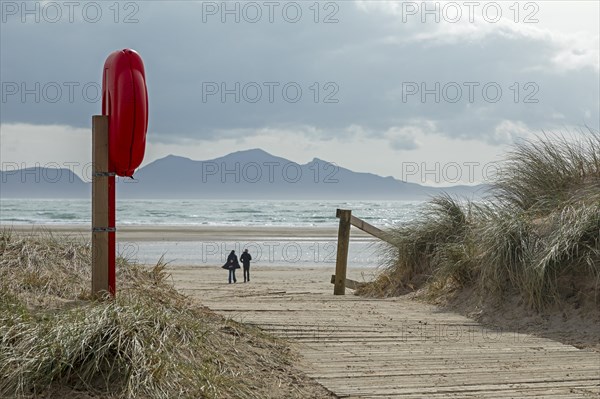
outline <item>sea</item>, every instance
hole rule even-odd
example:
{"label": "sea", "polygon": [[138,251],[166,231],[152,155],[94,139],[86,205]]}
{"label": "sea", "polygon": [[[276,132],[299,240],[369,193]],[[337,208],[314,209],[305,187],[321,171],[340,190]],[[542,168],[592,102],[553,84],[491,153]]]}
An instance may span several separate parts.
{"label": "sea", "polygon": [[[253,200],[117,200],[117,226],[161,226],[194,228],[206,226],[255,227],[266,226],[288,228],[336,228],[339,222],[335,215],[337,208],[351,209],[353,214],[371,224],[384,229],[394,227],[413,219],[423,203],[416,201]],[[118,254],[131,260],[146,264],[156,263],[161,257],[168,263],[176,265],[217,265],[223,262],[231,249],[240,254],[246,247],[253,256],[253,266],[335,266],[336,237],[307,237],[305,233],[302,237],[258,237],[254,240],[232,241],[204,241],[200,242],[180,241],[148,241],[130,242],[118,240]],[[91,201],[83,199],[0,199],[0,225],[4,227],[17,225],[91,225]],[[386,261],[381,241],[372,238],[350,236],[349,265],[370,268],[386,265]]]}

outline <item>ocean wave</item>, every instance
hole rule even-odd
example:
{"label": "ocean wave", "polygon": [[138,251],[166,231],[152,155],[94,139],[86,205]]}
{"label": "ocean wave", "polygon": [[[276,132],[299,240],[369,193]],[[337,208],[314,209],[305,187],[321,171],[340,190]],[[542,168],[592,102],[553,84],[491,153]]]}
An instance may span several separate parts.
{"label": "ocean wave", "polygon": [[[117,205],[117,224],[131,225],[218,226],[274,226],[287,227],[302,226],[327,227],[336,226],[339,222],[335,215],[336,209],[342,206],[352,209],[353,215],[377,226],[390,226],[410,220],[414,217],[420,203],[413,202],[396,202],[358,201],[348,202],[326,201],[246,201],[243,206],[237,201],[195,200],[178,201],[170,200],[129,200]],[[91,208],[89,200],[1,200],[0,222],[22,223],[81,224],[91,222]]]}

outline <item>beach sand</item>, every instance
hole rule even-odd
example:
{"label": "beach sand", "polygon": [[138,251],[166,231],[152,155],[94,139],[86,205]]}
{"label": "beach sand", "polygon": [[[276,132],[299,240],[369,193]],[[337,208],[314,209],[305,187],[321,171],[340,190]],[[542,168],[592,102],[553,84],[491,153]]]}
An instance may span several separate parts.
{"label": "beach sand", "polygon": [[[600,352],[600,311],[590,312],[585,309],[578,310],[576,314],[565,314],[563,309],[553,308],[541,315],[517,305],[518,298],[505,298],[505,305],[495,311],[491,311],[481,315],[473,309],[473,304],[466,300],[448,305],[441,299],[437,304],[473,318],[486,325],[507,327],[550,338],[582,348],[589,348]],[[280,227],[187,226],[118,226],[117,242],[140,243],[154,243],[158,242],[173,243],[215,242],[219,241],[245,243],[249,241],[276,240],[283,242],[287,240],[322,240],[334,245],[337,241],[337,229],[317,227]],[[310,287],[325,293],[332,291],[329,281],[331,275],[335,273],[335,252],[329,251],[330,258],[328,264],[322,261],[298,267],[293,263],[265,259],[254,264],[253,272],[257,274],[256,284],[265,284],[270,288],[281,284],[282,289],[311,273],[320,284]],[[19,234],[35,235],[51,233],[59,237],[81,238],[88,241],[91,237],[90,225],[0,225],[0,230],[7,229]],[[196,256],[195,261],[171,262],[169,268],[178,276],[188,275],[189,281],[195,281],[209,271],[212,276],[215,269],[218,276],[214,278],[215,290],[226,278],[226,272],[219,268],[218,262],[209,262]],[[369,281],[374,279],[377,267],[353,267],[350,260],[347,277],[359,281]],[[371,236],[353,227],[350,238],[355,242],[363,241],[378,242]],[[157,252],[148,257],[147,264],[153,264],[159,259],[161,254]],[[377,265],[381,262],[372,261],[369,266]],[[181,287],[186,288],[185,284],[180,279]],[[165,261],[169,262],[173,260],[166,256]],[[238,274],[242,276],[241,269]]]}
{"label": "beach sand", "polygon": [[[499,326],[546,337],[583,348],[600,351],[600,311],[590,312],[586,308],[565,314],[565,309],[553,308],[540,315],[519,305],[518,298],[505,298],[505,305],[481,315],[468,300],[447,304],[441,299],[437,304],[461,314],[469,316],[490,327]],[[185,226],[118,226],[117,242],[143,243],[168,242],[190,243],[211,241],[240,242],[267,240],[315,240],[325,240],[333,245],[337,240],[337,228],[299,227],[271,227]],[[309,289],[326,295],[333,289],[330,283],[330,276],[335,273],[335,251],[328,263],[322,262],[299,266],[279,260],[269,261],[265,259],[254,264],[253,271],[257,275],[252,287],[262,286],[271,290],[279,287],[284,290],[312,283]],[[226,272],[219,268],[219,262],[208,262],[196,256],[196,262],[171,262],[169,268],[178,279],[178,288],[187,289],[189,284],[210,275],[213,280],[203,282],[211,284],[210,289],[222,290],[227,278]],[[0,231],[4,228],[19,234],[35,235],[50,232],[55,236],[63,237],[91,239],[90,226],[83,225],[0,225]],[[347,278],[359,281],[372,281],[377,271],[377,267],[353,267],[350,260]],[[357,229],[351,229],[351,241],[374,241],[372,237]],[[161,257],[159,253],[148,257],[148,264],[153,264]],[[303,280],[308,275],[315,276],[309,281]],[[241,269],[237,277],[243,281]],[[167,255],[164,261],[171,261]],[[374,261],[371,266],[379,264]]]}
{"label": "beach sand", "polygon": [[[518,397],[532,393],[526,384],[516,385],[512,382],[524,378],[537,384],[542,393],[557,393],[559,397],[585,397],[598,394],[597,374],[600,358],[597,345],[590,345],[590,328],[585,329],[584,340],[578,339],[576,327],[563,332],[558,325],[550,331],[539,331],[540,324],[530,319],[516,315],[510,323],[498,315],[499,324],[488,320],[487,328],[450,310],[406,298],[380,299],[355,297],[349,289],[344,297],[334,296],[330,278],[335,272],[335,264],[322,264],[314,267],[273,264],[251,266],[251,283],[243,283],[242,269],[237,272],[238,284],[227,284],[227,272],[216,263],[200,265],[194,264],[167,267],[177,288],[215,311],[239,321],[254,324],[290,341],[304,357],[298,367],[332,391],[354,397],[362,397],[373,384],[380,384],[379,394],[390,397],[407,393],[398,388],[404,386],[417,397],[428,397],[432,392],[421,390],[431,386],[431,378],[436,378],[437,384],[459,394],[470,384],[481,384],[484,393],[487,386],[498,386],[504,393]],[[118,239],[134,242],[161,241],[243,240],[300,238],[336,240],[337,229],[299,228],[167,227],[125,226],[119,228]],[[89,226],[53,226],[13,226],[13,232],[20,234],[39,234],[48,230],[56,236],[90,238]],[[347,278],[359,281],[372,281],[377,268],[357,268],[349,264]],[[434,355],[440,359],[439,366],[432,372],[429,358]],[[351,237],[360,240],[368,237],[354,229]],[[559,344],[556,340],[576,345],[588,349],[580,352],[572,346]],[[412,360],[408,363],[397,361],[408,357]],[[459,365],[458,369],[443,364]],[[552,372],[552,382],[546,377]]]}
{"label": "beach sand", "polygon": [[[278,292],[295,293],[302,291],[310,292],[315,294],[328,296],[333,294],[333,285],[330,281],[331,275],[335,274],[335,265],[329,268],[325,267],[263,266],[251,266],[251,280],[250,284],[244,284],[242,268],[236,271],[237,284],[228,284],[228,271],[222,269],[217,265],[212,266],[176,266],[168,268],[176,287],[186,293],[202,290],[202,291],[221,292],[225,295],[229,292],[235,292],[237,297],[241,290],[246,294],[251,295]],[[360,282],[373,280],[376,270],[371,268],[348,268],[347,273],[347,278]],[[348,295],[352,296],[352,291],[348,290]]]}
{"label": "beach sand", "polygon": [[[117,236],[119,240],[135,242],[152,241],[188,241],[219,240],[246,240],[294,238],[337,239],[337,228],[309,227],[292,227],[258,226],[243,227],[231,226],[147,226],[138,225],[134,226],[117,226]],[[91,226],[87,225],[14,225],[0,224],[0,229],[11,229],[16,232],[27,234],[38,234],[50,231],[53,235],[73,237],[83,237],[87,239],[91,238]],[[351,235],[353,239],[371,239],[371,236],[359,230],[353,229]]]}
{"label": "beach sand", "polygon": [[[470,316],[489,326],[502,326],[550,338],[582,348],[600,351],[599,312],[566,315],[561,309],[551,309],[545,314],[537,314],[516,305],[517,298],[506,298],[506,304],[501,311],[487,313],[482,317],[474,312],[468,301],[462,305],[454,303],[449,308],[459,313]],[[140,243],[140,249],[143,243],[170,242],[204,242],[211,241],[238,242],[278,240],[282,242],[296,240],[326,240],[330,243],[337,242],[337,228],[299,227],[278,227],[186,226],[118,226],[117,242]],[[257,275],[252,287],[262,286],[266,289],[304,290],[308,284],[312,290],[322,295],[334,291],[329,279],[335,272],[335,262],[316,262],[312,265],[296,265],[292,263],[269,261],[254,262],[253,271]],[[178,289],[193,290],[195,282],[202,280],[204,284],[210,284],[210,289],[222,290],[227,278],[226,271],[219,268],[220,262],[203,262],[182,264],[175,261],[168,266],[176,277]],[[81,238],[87,240],[91,238],[90,225],[16,225],[12,226],[0,225],[0,229],[9,229],[16,233],[31,235],[51,233],[59,237]],[[369,281],[375,278],[377,267],[353,267],[350,260],[347,278],[359,281]],[[352,229],[351,241],[373,241],[372,237],[357,229]],[[148,263],[157,261],[161,254],[153,255]],[[243,281],[241,269],[237,277]],[[441,300],[437,305],[446,306]]]}

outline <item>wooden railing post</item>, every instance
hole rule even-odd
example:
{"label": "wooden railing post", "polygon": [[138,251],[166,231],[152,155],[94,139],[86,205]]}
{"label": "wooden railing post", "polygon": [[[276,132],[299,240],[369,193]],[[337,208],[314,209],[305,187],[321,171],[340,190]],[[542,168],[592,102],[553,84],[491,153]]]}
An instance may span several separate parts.
{"label": "wooden railing post", "polygon": [[108,131],[108,117],[96,115],[92,119],[92,202],[92,297],[99,298],[110,292],[109,285],[109,257],[111,256],[109,248],[109,233],[108,229],[110,216],[109,203],[109,174]]}
{"label": "wooden railing post", "polygon": [[345,290],[347,263],[351,222],[350,224],[351,216],[351,210],[336,209],[336,216],[340,219],[339,224],[337,250],[334,295],[345,295]]}

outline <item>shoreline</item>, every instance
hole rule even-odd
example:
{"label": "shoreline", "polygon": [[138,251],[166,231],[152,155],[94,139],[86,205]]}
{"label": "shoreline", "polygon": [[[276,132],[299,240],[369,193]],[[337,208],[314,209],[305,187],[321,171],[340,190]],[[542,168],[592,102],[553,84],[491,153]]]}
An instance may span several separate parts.
{"label": "shoreline", "polygon": [[[252,254],[254,263],[264,266],[286,265],[308,267],[326,267],[335,266],[338,233],[336,228],[312,227],[298,227],[216,226],[183,226],[165,225],[159,226],[117,226],[116,241],[116,251],[118,255],[141,264],[154,265],[161,258],[173,265],[222,265],[225,261],[226,255],[233,249],[239,254],[247,247]],[[7,226],[0,224],[0,231],[5,229],[19,236],[41,237],[50,235],[60,240],[91,241],[91,229],[89,225],[29,225]],[[357,229],[352,230],[349,252],[350,263],[361,268],[375,268],[380,264],[375,248],[379,240]]]}
{"label": "shoreline", "polygon": [[[200,226],[178,225],[117,225],[117,238],[122,241],[175,241],[182,242],[189,241],[247,239],[255,240],[276,238],[286,240],[337,240],[337,227],[281,226]],[[80,236],[88,240],[91,236],[91,226],[78,224],[29,224],[25,225],[15,224],[8,225],[0,223],[0,230],[12,231],[18,234],[28,234],[37,235],[50,232],[54,235],[66,237]],[[352,229],[351,240],[356,241],[373,241],[375,238],[357,229]]]}

